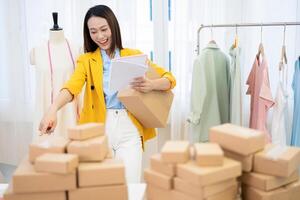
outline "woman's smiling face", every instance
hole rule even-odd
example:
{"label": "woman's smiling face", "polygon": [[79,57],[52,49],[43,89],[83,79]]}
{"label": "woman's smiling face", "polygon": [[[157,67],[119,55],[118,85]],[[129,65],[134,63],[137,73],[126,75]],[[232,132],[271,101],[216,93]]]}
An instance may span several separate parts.
{"label": "woman's smiling face", "polygon": [[87,23],[90,35],[92,40],[102,49],[106,51],[106,53],[110,54],[110,49],[112,41],[112,37],[111,30],[108,24],[106,19],[101,17],[93,16],[88,20],[88,22]]}

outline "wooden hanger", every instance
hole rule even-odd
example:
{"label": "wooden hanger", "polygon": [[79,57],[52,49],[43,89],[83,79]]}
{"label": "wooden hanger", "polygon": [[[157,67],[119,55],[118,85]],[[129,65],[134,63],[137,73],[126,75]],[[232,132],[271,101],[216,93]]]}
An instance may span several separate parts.
{"label": "wooden hanger", "polygon": [[236,48],[238,47],[238,38],[237,25],[236,26],[236,33],[235,31],[236,34],[235,35],[233,47]]}
{"label": "wooden hanger", "polygon": [[284,64],[287,64],[287,58],[286,51],[285,40],[286,26],[284,26],[283,42],[282,48],[281,51],[281,57],[279,66],[279,70],[282,70],[284,66]]}
{"label": "wooden hanger", "polygon": [[210,29],[211,33],[211,39],[209,43],[210,44],[216,44],[216,42],[213,38],[213,24],[212,24]]}
{"label": "wooden hanger", "polygon": [[259,60],[260,56],[264,57],[264,48],[262,42],[262,25],[261,27],[261,40],[259,45],[258,52],[256,56],[257,56],[257,60],[258,58]]}

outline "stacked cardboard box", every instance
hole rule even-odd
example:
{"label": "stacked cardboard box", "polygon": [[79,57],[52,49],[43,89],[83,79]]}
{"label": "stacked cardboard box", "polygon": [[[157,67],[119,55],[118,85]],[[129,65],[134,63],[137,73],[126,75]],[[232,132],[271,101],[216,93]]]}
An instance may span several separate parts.
{"label": "stacked cardboard box", "polygon": [[69,138],[72,139],[67,149],[68,153],[77,154],[79,157],[79,164],[77,172],[78,176],[77,183],[78,181],[78,188],[74,190],[68,190],[68,200],[76,200],[87,199],[91,200],[106,199],[127,200],[127,188],[125,178],[125,169],[122,161],[113,159],[111,150],[109,150],[107,136],[104,135],[104,125],[92,123],[70,128],[68,131]]}
{"label": "stacked cardboard box", "polygon": [[240,185],[243,185],[241,191],[244,200],[249,200],[290,199],[294,200],[296,195],[299,194],[298,169],[300,162],[300,149],[292,147],[282,147],[270,144],[265,146],[264,141],[264,134],[259,131],[230,124],[225,124],[210,128],[210,141],[218,143],[222,148],[224,150],[225,156],[241,162],[243,169],[243,174],[240,180]]}
{"label": "stacked cardboard box", "polygon": [[35,141],[30,145],[29,158],[24,159],[14,174],[12,184],[5,194],[3,199],[12,200],[33,200],[38,199],[65,200],[90,199],[88,200],[105,199],[127,200],[127,188],[125,182],[125,172],[123,163],[121,161],[112,159],[112,153],[108,148],[107,138],[104,134],[104,124],[91,123],[89,124],[81,125],[68,129],[69,140],[48,136],[43,136]]}
{"label": "stacked cardboard box", "polygon": [[[63,200],[67,199],[66,191],[71,190],[76,188],[76,168],[78,164],[78,157],[75,155],[69,155],[65,154],[69,140],[61,137],[45,135],[35,139],[29,147],[29,155],[24,158],[19,165],[13,175],[12,181],[8,189],[3,196],[5,200],[36,200],[40,199]],[[54,157],[53,156],[58,158],[48,165],[43,165]],[[58,171],[60,173],[51,173],[51,168],[54,172]]]}
{"label": "stacked cardboard box", "polygon": [[191,147],[187,141],[168,141],[163,147],[160,154],[155,155],[151,157],[150,168],[145,170],[144,176],[147,183],[147,200],[169,200],[178,199],[194,200],[198,199],[203,200],[216,200],[221,199],[236,200],[237,186],[236,177],[240,176],[241,172],[241,167],[240,163],[224,157],[221,148],[216,144],[196,144]]}
{"label": "stacked cardboard box", "polygon": [[[265,144],[264,134],[260,131],[238,126],[231,124],[221,124],[223,125],[216,126],[211,128],[209,136],[210,142],[214,142],[219,144],[223,150],[225,156],[241,163],[243,172],[251,172],[253,167],[254,154],[264,148]],[[239,194],[241,194],[241,179],[238,179],[239,189]]]}
{"label": "stacked cardboard box", "polygon": [[292,147],[284,147],[276,145],[269,144],[265,146],[263,151],[259,152],[254,155],[254,159],[253,172],[243,174],[242,178],[243,186],[243,196],[245,200],[249,200],[260,199],[265,200],[270,199],[283,200],[294,200],[299,199],[300,189],[300,185],[299,174],[298,169],[300,165],[300,148]]}

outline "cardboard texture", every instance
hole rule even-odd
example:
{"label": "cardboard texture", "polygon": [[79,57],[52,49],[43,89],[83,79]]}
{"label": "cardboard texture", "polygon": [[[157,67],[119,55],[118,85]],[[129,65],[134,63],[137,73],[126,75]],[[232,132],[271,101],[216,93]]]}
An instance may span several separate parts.
{"label": "cardboard texture", "polygon": [[147,200],[173,200],[172,194],[171,191],[173,190],[168,190],[161,188],[155,186],[150,184],[147,184],[146,188],[146,192]]}
{"label": "cardboard texture", "polygon": [[300,148],[294,147],[286,147],[283,152],[279,153],[276,153],[276,158],[268,156],[269,151],[273,151],[271,150],[277,146],[271,145],[267,145],[264,150],[254,155],[254,166],[253,171],[269,175],[279,176],[284,177],[288,177],[299,167],[300,163]]}
{"label": "cardboard texture", "polygon": [[175,177],[174,180],[174,189],[178,191],[180,191],[189,195],[195,198],[199,199],[203,199],[221,192],[226,190],[232,186],[235,185],[237,185],[237,181],[235,179],[231,179],[217,183],[215,184],[202,187],[201,186],[192,184],[179,178]]}
{"label": "cardboard texture", "polygon": [[194,146],[196,154],[196,163],[200,166],[219,166],[223,165],[223,161],[224,155],[223,151],[218,144],[214,143],[195,143]]}
{"label": "cardboard texture", "polygon": [[152,156],[151,155],[150,162],[150,166],[153,170],[166,175],[169,176],[175,176],[176,170],[176,166],[177,165],[173,164],[164,163],[162,159],[160,154],[156,154]]}
{"label": "cardboard texture", "polygon": [[17,194],[13,193],[12,187],[10,185],[9,187],[5,192],[3,196],[5,200],[67,200],[66,194],[67,193],[63,191],[61,192],[53,192],[37,193]]}
{"label": "cardboard texture", "polygon": [[184,163],[188,161],[190,156],[189,143],[188,141],[167,141],[164,145],[161,150],[161,157],[164,163]]}
{"label": "cardboard texture", "polygon": [[79,160],[80,162],[89,161],[102,161],[106,156],[108,152],[108,141],[107,136],[103,135],[105,136],[101,136],[93,138],[92,138],[82,141],[71,141],[67,148],[68,153],[75,154],[79,155]]}
{"label": "cardboard texture", "polygon": [[150,169],[145,169],[144,172],[144,178],[146,183],[149,184],[168,190],[173,188],[173,178],[169,176],[162,174]]}
{"label": "cardboard texture", "polygon": [[214,142],[217,143],[223,148],[230,151],[243,155],[249,155],[263,149],[265,145],[265,138],[264,134],[260,131],[239,126],[231,124],[224,124],[222,125],[221,125],[210,128],[209,134],[209,138],[210,142]]}
{"label": "cardboard texture", "polygon": [[125,168],[122,160],[112,159],[105,159],[104,161],[95,163],[80,163],[78,169],[78,181],[79,187],[83,187],[98,186],[108,185],[125,184]]}
{"label": "cardboard texture", "polygon": [[127,187],[126,185],[115,185],[111,186],[107,186],[93,187],[79,188],[75,190],[68,191],[68,200],[97,200],[101,199],[106,200],[128,200],[128,196]]}
{"label": "cardboard texture", "polygon": [[293,182],[298,180],[299,176],[298,171],[293,172],[288,178],[284,177],[279,177],[261,174],[252,172],[253,173],[243,173],[242,178],[242,182],[247,185],[264,191],[268,191],[273,190]]}
{"label": "cardboard texture", "polygon": [[29,146],[29,159],[31,163],[35,163],[34,162],[36,158],[37,157],[45,153],[64,153],[66,152],[66,148],[70,140],[66,139],[62,137],[49,135],[41,135],[43,136],[38,136]]}
{"label": "cardboard texture", "polygon": [[70,173],[75,171],[77,167],[79,162],[78,155],[72,154],[66,154],[50,153],[46,153],[36,158],[35,164],[34,167],[37,172],[41,172],[58,173],[65,174]]}
{"label": "cardboard texture", "polygon": [[239,154],[226,150],[224,150],[224,155],[227,157],[237,161],[241,162],[242,166],[242,170],[245,172],[251,172],[253,167],[254,154],[246,155],[248,156],[240,155]]}
{"label": "cardboard texture", "polygon": [[[206,198],[202,198],[204,200],[235,200],[237,195],[237,187],[238,186],[235,185],[231,186],[226,190],[222,192],[216,194]],[[176,190],[172,190],[172,196],[174,200],[195,200],[202,199],[200,198],[196,198],[187,194],[184,193]]]}
{"label": "cardboard texture", "polygon": [[203,199],[213,195],[217,194],[226,190],[232,186],[237,186],[237,182],[235,179],[231,179],[227,180],[214,184],[202,187],[202,186],[192,184],[179,178],[175,177],[174,180],[174,188],[175,190],[180,191],[189,195],[195,198],[199,199]]}
{"label": "cardboard texture", "polygon": [[76,171],[68,174],[60,174],[44,173],[36,172],[32,164],[25,158],[19,165],[14,174],[12,178],[12,184],[14,193],[20,193],[43,192],[47,192],[60,191],[71,190],[76,188]]}
{"label": "cardboard texture", "polygon": [[205,200],[232,200],[236,199],[236,197],[238,193],[238,189],[236,185],[234,185],[230,187],[226,190],[217,194],[207,197]]}
{"label": "cardboard texture", "polygon": [[196,200],[198,199],[194,197],[189,195],[190,194],[187,194],[177,190],[172,190],[171,192],[172,200]]}
{"label": "cardboard texture", "polygon": [[300,180],[297,181],[292,183],[286,186],[289,192],[289,200],[299,200],[300,194]]}
{"label": "cardboard texture", "polygon": [[85,124],[77,125],[73,127],[68,128],[68,135],[69,139],[74,140],[83,140],[95,137],[104,135],[105,129],[104,124],[102,123],[87,123]]}
{"label": "cardboard texture", "polygon": [[[252,188],[254,187],[243,186],[243,191],[242,196],[243,194],[243,200],[291,200],[290,195],[291,197],[291,192],[293,189],[288,190],[285,187],[274,190],[268,192],[262,191],[258,189]],[[299,188],[298,189],[299,191]]]}
{"label": "cardboard texture", "polygon": [[[153,91],[146,93],[139,92],[130,88],[128,88],[118,92],[118,98],[123,104],[129,112],[133,114],[142,125],[146,128],[161,128],[166,127],[168,118],[174,95],[171,91]],[[146,76],[151,79],[156,79],[160,77],[155,71],[152,67],[149,67],[149,71]]]}
{"label": "cardboard texture", "polygon": [[193,161],[189,161],[188,163],[184,164],[178,164],[176,170],[176,175],[180,178],[191,183],[192,184],[200,185],[201,186],[205,186],[213,184],[233,178],[235,178],[241,175],[241,165],[239,162],[232,160],[228,158],[224,158],[224,162],[223,166],[207,167],[203,167],[199,166]]}

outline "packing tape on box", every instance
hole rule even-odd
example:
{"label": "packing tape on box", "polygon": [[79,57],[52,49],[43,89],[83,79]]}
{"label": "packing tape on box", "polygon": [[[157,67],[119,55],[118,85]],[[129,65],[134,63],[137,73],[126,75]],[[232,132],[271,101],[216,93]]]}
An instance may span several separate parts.
{"label": "packing tape on box", "polygon": [[267,151],[265,155],[266,155],[266,157],[273,160],[277,160],[284,152],[288,150],[287,146],[277,145],[275,145],[275,146],[271,148],[271,149]]}

